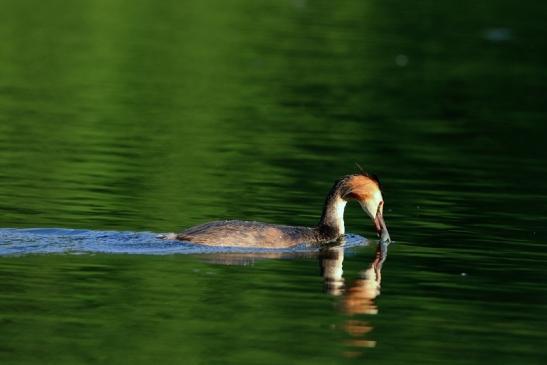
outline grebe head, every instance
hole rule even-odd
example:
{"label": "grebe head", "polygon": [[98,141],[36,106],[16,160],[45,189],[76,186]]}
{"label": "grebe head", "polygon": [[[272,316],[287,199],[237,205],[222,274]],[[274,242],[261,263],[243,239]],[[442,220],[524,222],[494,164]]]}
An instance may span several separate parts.
{"label": "grebe head", "polygon": [[391,242],[389,234],[383,218],[383,209],[384,203],[379,180],[376,176],[363,173],[347,176],[344,180],[344,193],[342,197],[346,200],[354,200],[358,201],[362,208],[373,221],[378,235],[382,242],[387,243]]}

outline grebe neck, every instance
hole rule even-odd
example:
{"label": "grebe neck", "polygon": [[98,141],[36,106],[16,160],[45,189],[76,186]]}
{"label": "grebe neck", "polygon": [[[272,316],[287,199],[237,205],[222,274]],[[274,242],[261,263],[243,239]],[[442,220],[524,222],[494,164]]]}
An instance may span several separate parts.
{"label": "grebe neck", "polygon": [[344,211],[347,201],[341,197],[341,195],[337,185],[335,185],[328,195],[325,202],[321,218],[319,224],[319,229],[337,238],[345,233],[344,218]]}

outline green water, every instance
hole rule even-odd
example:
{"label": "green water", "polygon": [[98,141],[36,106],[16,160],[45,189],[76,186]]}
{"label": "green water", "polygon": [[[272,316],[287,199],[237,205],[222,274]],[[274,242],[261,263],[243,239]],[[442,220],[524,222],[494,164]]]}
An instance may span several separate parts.
{"label": "green water", "polygon": [[0,12],[0,228],[56,227],[95,230],[167,232],[215,219],[234,218],[310,226],[317,222],[324,196],[336,178],[356,171],[355,161],[381,177],[384,188],[386,222],[394,241],[382,271],[381,296],[352,302],[352,288],[358,287],[375,257],[374,229],[357,205],[347,207],[346,230],[371,238],[370,244],[347,251],[342,264],[347,291],[326,291],[318,255],[299,255],[290,259],[196,255],[53,254],[0,257],[0,364],[413,364],[545,364],[545,329],[547,325],[547,166],[547,81],[546,4],[538,1],[427,1],[416,3],[396,1],[95,1],[7,1]]}

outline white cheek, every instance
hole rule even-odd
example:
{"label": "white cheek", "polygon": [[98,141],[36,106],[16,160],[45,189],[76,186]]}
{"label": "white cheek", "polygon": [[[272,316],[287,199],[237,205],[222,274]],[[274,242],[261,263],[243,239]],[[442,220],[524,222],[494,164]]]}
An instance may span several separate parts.
{"label": "white cheek", "polygon": [[379,205],[382,200],[382,196],[380,192],[378,190],[372,197],[368,199],[364,202],[360,202],[361,205],[364,211],[368,214],[371,219],[375,219],[375,218],[377,211]]}
{"label": "white cheek", "polygon": [[370,202],[365,202],[359,201],[359,203],[361,206],[363,210],[367,215],[373,219],[375,218],[370,214],[371,209],[370,206]]}

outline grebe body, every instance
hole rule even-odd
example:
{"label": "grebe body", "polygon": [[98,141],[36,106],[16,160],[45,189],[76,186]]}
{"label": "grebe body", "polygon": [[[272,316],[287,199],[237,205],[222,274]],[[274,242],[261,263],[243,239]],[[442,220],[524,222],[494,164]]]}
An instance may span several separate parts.
{"label": "grebe body", "polygon": [[[175,239],[208,245],[215,246],[248,247],[255,247],[284,248],[293,246],[302,243],[311,243],[318,242],[321,238],[318,231],[314,228],[269,224],[260,222],[233,220],[228,220],[224,221],[215,221],[192,227],[178,234]],[[338,236],[332,235],[330,240],[335,240]]]}
{"label": "grebe body", "polygon": [[379,237],[384,242],[390,243],[390,238],[383,219],[383,200],[379,180],[374,176],[365,173],[343,176],[336,181],[329,192],[325,201],[321,218],[318,225],[314,227],[304,227],[280,225],[257,222],[235,220],[215,221],[191,227],[178,234],[171,233],[162,237],[212,246],[279,248],[287,248],[302,244],[322,244],[335,241],[344,235],[345,231],[343,216],[346,203],[352,200],[356,200],[373,221]]}

